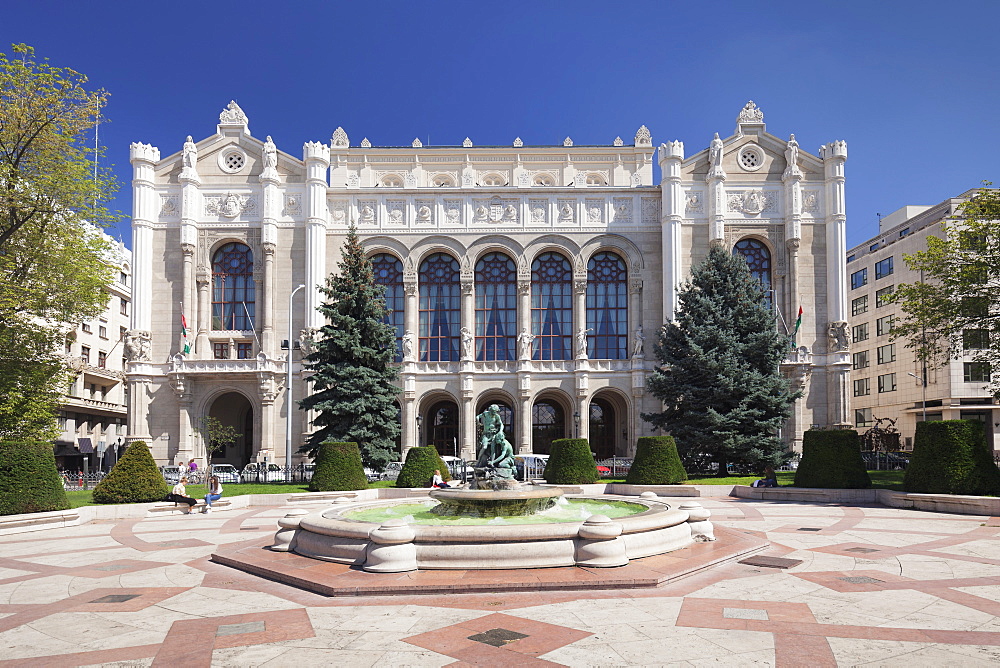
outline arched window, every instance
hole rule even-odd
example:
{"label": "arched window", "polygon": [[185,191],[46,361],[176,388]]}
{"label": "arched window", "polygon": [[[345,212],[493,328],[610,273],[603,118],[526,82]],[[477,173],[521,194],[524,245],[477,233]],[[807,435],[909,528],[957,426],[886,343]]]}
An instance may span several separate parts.
{"label": "arched window", "polygon": [[213,278],[212,330],[249,331],[253,329],[253,319],[255,315],[255,284],[253,278],[253,259],[251,249],[243,243],[233,242],[224,245],[215,252],[212,262]]}
{"label": "arched window", "polygon": [[435,253],[422,262],[419,271],[419,344],[421,361],[459,361],[458,345],[460,333],[460,273],[458,261],[446,253]]}
{"label": "arched window", "polygon": [[476,359],[481,361],[516,360],[515,351],[516,319],[517,315],[517,283],[515,262],[508,256],[498,252],[491,252],[480,258],[475,267],[476,349]]}
{"label": "arched window", "polygon": [[459,430],[459,413],[458,406],[452,401],[445,400],[434,404],[428,413],[428,430],[426,445],[434,446],[440,455],[454,455],[458,450],[457,438]]}
{"label": "arched window", "polygon": [[387,175],[382,180],[382,186],[390,188],[403,188],[403,182],[401,178],[397,176],[393,175]]}
{"label": "arched window", "polygon": [[400,362],[402,358],[401,349],[401,343],[405,325],[405,302],[402,263],[392,255],[383,253],[371,257],[375,282],[385,286],[385,299],[387,312],[383,321],[394,327],[396,339],[396,348],[395,361]]}
{"label": "arched window", "polygon": [[535,402],[532,408],[532,452],[539,454],[549,454],[552,441],[558,439],[567,437],[566,430],[564,412],[561,405],[553,401],[542,400]]}
{"label": "arched window", "polygon": [[586,176],[586,186],[602,186],[606,185],[603,175],[595,173],[591,173]]}
{"label": "arched window", "polygon": [[487,174],[481,178],[480,182],[482,186],[491,187],[506,186],[506,180],[500,174]]}
{"label": "arched window", "polygon": [[603,251],[593,255],[588,264],[588,277],[586,298],[587,318],[587,328],[592,330],[588,336],[588,356],[595,359],[626,359],[628,355],[628,310],[627,271],[625,261],[615,253]]}
{"label": "arched window", "polygon": [[615,455],[616,424],[614,407],[609,402],[599,398],[595,398],[591,401],[589,409],[589,441],[598,461]]}
{"label": "arched window", "polygon": [[572,271],[570,263],[563,255],[555,252],[544,252],[532,262],[532,333],[535,337],[533,360],[563,360],[572,358]]}
{"label": "arched window", "polygon": [[746,238],[737,242],[732,253],[742,255],[746,261],[751,274],[760,281],[769,302],[771,301],[771,256],[769,250],[763,242],[750,238]]}
{"label": "arched window", "polygon": [[434,177],[432,182],[435,187],[454,187],[455,183],[451,176],[445,175],[438,175]]}
{"label": "arched window", "polygon": [[554,185],[554,181],[553,177],[547,174],[542,174],[534,176],[534,185],[541,187],[550,187]]}
{"label": "arched window", "polygon": [[[498,408],[498,414],[504,427],[503,431],[507,440],[514,445],[515,450],[517,449],[514,425],[515,413],[512,407],[504,401],[499,400],[493,400],[481,401],[476,414],[479,415],[490,406],[495,404]],[[476,443],[478,447],[482,433],[482,426],[477,424],[477,432]]]}

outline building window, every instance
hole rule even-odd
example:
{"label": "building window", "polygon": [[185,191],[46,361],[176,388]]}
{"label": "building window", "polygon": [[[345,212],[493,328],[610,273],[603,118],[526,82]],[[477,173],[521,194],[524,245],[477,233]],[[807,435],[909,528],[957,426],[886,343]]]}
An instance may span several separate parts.
{"label": "building window", "polygon": [[889,315],[877,319],[876,323],[877,327],[877,335],[880,336],[886,335],[892,331],[894,324],[894,315]]}
{"label": "building window", "polygon": [[480,185],[488,187],[498,187],[506,185],[506,179],[498,174],[487,174],[481,178]]}
{"label": "building window", "polygon": [[123,297],[120,297],[120,314],[126,316],[130,313],[128,307],[129,303],[127,299]]}
{"label": "building window", "polygon": [[893,273],[893,257],[891,256],[880,261],[875,264],[875,278],[877,280],[890,275]]}
{"label": "building window", "polygon": [[107,353],[99,350],[98,355],[98,368],[106,368],[107,362]]}
{"label": "building window", "polygon": [[382,179],[382,187],[395,188],[403,188],[403,181],[399,176],[392,176],[387,176]]}
{"label": "building window", "polygon": [[888,286],[876,291],[876,308],[882,307],[891,303],[894,290],[894,286]]}
{"label": "building window", "polygon": [[215,359],[229,359],[229,346],[228,342],[213,342],[213,354]]}
{"label": "building window", "polygon": [[128,274],[125,272],[120,272],[119,282],[123,285],[127,286],[128,282]]}
{"label": "building window", "polygon": [[965,362],[963,365],[963,376],[965,382],[990,382],[991,378],[991,368],[989,363],[985,362]]}
{"label": "building window", "polygon": [[989,329],[966,329],[962,331],[963,341],[963,348],[967,350],[976,349],[988,349],[990,345]]}
{"label": "building window", "polygon": [[516,360],[515,343],[517,321],[517,276],[515,262],[505,254],[492,251],[479,259],[475,267],[475,359],[481,361]]}
{"label": "building window", "polygon": [[875,243],[869,246],[869,251],[872,252],[876,251],[879,247],[879,243]]}
{"label": "building window", "polygon": [[92,329],[90,324],[88,323],[82,323],[81,325],[81,329],[83,333],[92,333]]}
{"label": "building window", "polygon": [[849,263],[853,262],[856,258],[856,254],[852,254],[847,256],[846,262]]}
{"label": "building window", "polygon": [[746,261],[751,274],[760,281],[761,286],[767,296],[769,304],[771,297],[770,287],[771,283],[771,255],[765,244],[755,239],[743,239],[735,244],[733,253],[742,255]]}
{"label": "building window", "polygon": [[856,325],[852,327],[852,338],[855,343],[861,342],[866,340],[869,338],[868,327],[868,323],[861,323],[863,324]]}
{"label": "building window", "polygon": [[552,176],[543,174],[535,176],[533,182],[535,186],[544,187],[550,187],[554,185],[554,180]]}
{"label": "building window", "polygon": [[628,355],[628,297],[626,264],[619,255],[609,252],[599,252],[592,257],[588,264],[588,277],[586,299],[587,328],[593,331],[588,335],[588,357],[596,359],[625,359]]}
{"label": "building window", "polygon": [[405,297],[403,281],[403,269],[401,261],[391,254],[378,254],[372,257],[372,262],[375,283],[385,286],[385,300],[387,311],[383,321],[394,328],[396,343],[396,351],[394,361],[398,362],[402,361],[402,338],[405,332]]}
{"label": "building window", "polygon": [[895,348],[895,344],[888,344],[877,348],[877,364],[884,364],[892,362],[896,360]]}
{"label": "building window", "polygon": [[243,243],[232,242],[224,245],[216,251],[213,257],[213,281],[212,330],[248,331],[253,329],[253,319],[255,312],[255,286],[253,278],[253,257],[251,249]]}
{"label": "building window", "polygon": [[896,373],[889,373],[891,374],[879,375],[878,378],[878,393],[884,393],[896,391]]}
{"label": "building window", "polygon": [[91,351],[89,347],[85,346],[81,346],[81,360],[86,364],[90,364],[90,353]]}
{"label": "building window", "polygon": [[532,451],[537,454],[549,454],[552,441],[567,437],[563,407],[552,401],[540,400],[532,406]]}
{"label": "building window", "polygon": [[864,369],[869,367],[869,351],[863,351],[852,354],[852,366],[854,370]]}
{"label": "building window", "polygon": [[861,409],[855,409],[855,426],[859,428],[862,427],[870,427],[873,425],[872,410],[871,408],[863,408]]}
{"label": "building window", "polygon": [[456,361],[460,359],[458,348],[461,318],[460,271],[458,261],[446,253],[435,253],[422,262],[419,272],[419,341],[421,361]]}
{"label": "building window", "polygon": [[867,378],[854,380],[853,385],[853,394],[855,397],[866,396],[870,394],[870,379]]}
{"label": "building window", "polygon": [[867,284],[867,268],[864,268],[851,274],[851,289],[857,289]]}
{"label": "building window", "polygon": [[901,230],[900,230],[898,234],[899,238],[902,238],[906,236],[910,233],[910,228],[908,227]]}
{"label": "building window", "polygon": [[455,184],[453,179],[447,175],[438,175],[433,178],[432,184],[436,187],[454,187]]}
{"label": "building window", "polygon": [[119,341],[124,340],[127,334],[127,328],[125,327],[120,327],[120,332]]}
{"label": "building window", "polygon": [[99,337],[103,339],[107,339],[107,327],[102,325],[103,326],[99,326]]}
{"label": "building window", "polygon": [[237,342],[236,347],[237,359],[251,359],[253,356],[252,350],[254,345],[250,342]]}
{"label": "building window", "polygon": [[587,186],[605,186],[606,182],[604,178],[601,174],[591,173],[586,176],[586,182],[585,180]]}
{"label": "building window", "polygon": [[868,311],[868,296],[865,295],[852,300],[852,315],[857,316]]}
{"label": "building window", "polygon": [[544,360],[563,360],[572,358],[572,269],[569,261],[559,253],[545,251],[532,262],[532,333],[535,337],[533,359]]}

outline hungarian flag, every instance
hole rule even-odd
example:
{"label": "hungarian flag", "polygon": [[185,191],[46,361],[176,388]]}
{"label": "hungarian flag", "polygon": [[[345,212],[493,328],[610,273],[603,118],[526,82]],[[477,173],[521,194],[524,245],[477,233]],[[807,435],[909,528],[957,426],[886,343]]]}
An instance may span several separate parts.
{"label": "hungarian flag", "polygon": [[183,312],[181,312],[181,345],[182,353],[186,355],[190,353],[190,349],[191,347],[188,338],[188,328],[185,316]]}
{"label": "hungarian flag", "polygon": [[798,312],[797,320],[796,320],[794,329],[793,336],[795,336],[799,330],[802,323],[803,309],[800,305]]}

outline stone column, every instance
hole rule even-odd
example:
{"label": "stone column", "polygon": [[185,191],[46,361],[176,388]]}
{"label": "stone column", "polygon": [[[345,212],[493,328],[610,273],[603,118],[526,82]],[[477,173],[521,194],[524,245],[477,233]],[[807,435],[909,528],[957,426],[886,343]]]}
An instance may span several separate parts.
{"label": "stone column", "polygon": [[326,202],[326,195],[328,187],[327,172],[330,162],[330,147],[318,142],[308,142],[303,147],[306,166],[306,188],[305,207],[306,229],[305,284],[305,307],[304,328],[314,327],[319,328],[325,323],[317,308],[323,300],[318,287],[324,283],[327,274],[326,265],[326,236],[328,212]]}
{"label": "stone column", "polygon": [[[198,320],[197,313],[197,302],[195,286],[194,263],[195,244],[182,243],[181,247],[183,260],[182,271],[182,295],[181,312],[187,320],[188,340],[192,348],[191,353],[195,352],[195,342],[193,334],[196,330]],[[194,355],[189,354],[192,358]]]}
{"label": "stone column", "polygon": [[[532,330],[531,313],[531,283],[529,274],[528,278],[519,278],[518,283],[517,322],[517,332],[520,333],[523,329],[527,330],[529,334],[535,334]],[[518,357],[520,360],[520,350],[518,350]]]}
{"label": "stone column", "polygon": [[532,402],[529,394],[522,392],[520,399],[520,417],[519,421],[520,433],[520,437],[518,445],[518,454],[528,454],[533,452],[532,433]]}
{"label": "stone column", "polygon": [[578,333],[587,328],[586,297],[587,281],[586,274],[575,276],[573,281],[574,295],[573,322],[573,332],[572,343],[575,359],[587,359],[587,345],[582,351],[578,349],[577,340]]}
{"label": "stone column", "polygon": [[[279,174],[273,165],[267,163],[260,176],[262,187],[262,214],[261,239],[264,256],[263,289],[263,297],[259,315],[262,351],[270,358],[277,353],[275,349],[274,266],[274,255],[277,244],[277,221],[281,213],[282,203]],[[268,142],[265,146],[265,153],[276,154],[273,144],[268,136]]]}
{"label": "stone column", "polygon": [[209,338],[211,299],[210,293],[211,281],[211,275],[206,267],[201,267],[197,273],[198,311],[198,331],[196,345],[197,359],[210,359],[214,356],[210,344]]}
{"label": "stone column", "polygon": [[193,398],[190,392],[186,391],[178,396],[179,411],[178,416],[178,428],[177,455],[181,461],[187,461],[192,458],[201,459],[207,463],[207,453],[203,452],[194,453],[193,436],[193,417],[191,413]]}
{"label": "stone column", "polygon": [[463,391],[460,431],[460,444],[461,448],[459,456],[467,461],[471,461],[475,460],[477,456],[476,449],[477,444],[475,438],[476,434],[475,409],[474,398],[470,392],[467,397]]}
{"label": "stone column", "polygon": [[[847,144],[843,141],[835,141],[821,147],[820,153],[824,163],[826,211],[827,317],[829,323],[847,322],[846,222],[846,213],[844,193],[844,167],[847,157]],[[831,351],[827,357],[828,363],[828,423],[836,426],[851,427],[849,393],[850,353],[845,351]]]}
{"label": "stone column", "polygon": [[673,320],[677,305],[677,291],[682,280],[681,269],[681,256],[682,246],[681,231],[686,202],[681,182],[681,165],[684,158],[684,147],[681,141],[673,141],[661,145],[659,153],[662,176],[661,185],[661,246],[662,268],[662,298],[663,320]]}
{"label": "stone column", "polygon": [[274,317],[274,291],[275,287],[274,272],[274,259],[276,243],[264,242],[262,246],[264,257],[263,286],[263,292],[261,340],[262,351],[271,359],[275,354]]}
{"label": "stone column", "polygon": [[413,354],[414,360],[420,360],[420,344],[418,336],[419,332],[419,301],[418,286],[415,279],[410,282],[404,282],[404,319],[405,325],[403,329],[413,333]]}

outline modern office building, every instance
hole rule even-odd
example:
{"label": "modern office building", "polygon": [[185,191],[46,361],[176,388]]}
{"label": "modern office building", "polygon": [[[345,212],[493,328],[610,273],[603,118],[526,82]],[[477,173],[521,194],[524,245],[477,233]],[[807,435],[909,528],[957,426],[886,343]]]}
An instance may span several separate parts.
{"label": "modern office building", "polygon": [[894,420],[904,449],[911,448],[916,423],[924,419],[933,420],[972,419],[982,421],[995,450],[1000,448],[1000,407],[986,388],[989,381],[989,370],[983,364],[966,359],[953,359],[942,365],[931,365],[924,369],[904,340],[891,340],[890,334],[899,307],[888,299],[898,284],[923,281],[920,272],[907,268],[904,256],[925,249],[928,236],[943,236],[942,223],[957,221],[960,205],[976,192],[971,190],[933,206],[905,206],[880,220],[879,235],[848,251],[847,260],[851,318],[852,400],[855,427],[864,432],[879,418]]}
{"label": "modern office building", "polygon": [[[496,402],[518,452],[546,452],[551,439],[577,434],[588,439],[599,457],[631,454],[637,437],[652,433],[639,414],[661,408],[645,388],[656,363],[652,351],[658,329],[675,311],[679,285],[714,244],[745,256],[789,325],[801,304],[805,309],[797,346],[781,369],[804,393],[782,435],[793,449],[809,426],[849,424],[844,185],[846,142],[833,140],[814,155],[766,131],[763,112],[751,102],[739,112],[732,135],[705,139],[704,148],[688,153],[680,140],[655,145],[645,125],[627,143],[619,137],[604,145],[578,145],[569,137],[554,145],[527,145],[518,137],[505,146],[476,146],[470,138],[452,146],[374,146],[337,128],[328,143],[307,142],[299,155],[283,152],[266,132],[263,140],[251,134],[248,117],[234,102],[222,111],[216,131],[198,142],[190,137],[166,157],[150,144],[132,144],[133,196],[134,308],[129,336],[130,438],[148,440],[159,462],[206,457],[198,424],[208,414],[236,427],[242,438],[214,460],[241,465],[252,460],[284,461],[286,419],[292,419],[295,451],[310,429],[310,415],[287,404],[284,339],[292,338],[292,401],[309,391],[299,357],[322,325],[319,286],[336,267],[347,228],[354,222],[386,292],[400,366],[401,449],[430,442],[443,453],[472,458],[476,440],[475,415]],[[182,317],[191,336],[182,339]],[[663,176],[654,182],[654,162]]]}

